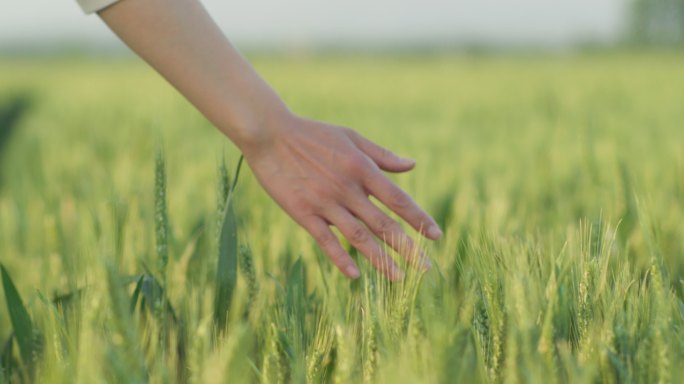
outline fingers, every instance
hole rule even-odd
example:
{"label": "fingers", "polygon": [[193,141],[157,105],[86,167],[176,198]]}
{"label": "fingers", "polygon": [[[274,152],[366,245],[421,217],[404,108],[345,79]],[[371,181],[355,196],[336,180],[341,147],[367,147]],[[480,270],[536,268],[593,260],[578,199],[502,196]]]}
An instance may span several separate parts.
{"label": "fingers", "polygon": [[442,232],[434,219],[420,208],[411,197],[380,172],[375,172],[366,176],[366,186],[369,192],[378,199],[386,206],[401,217],[415,229],[425,236],[430,239],[435,240],[441,237]]}
{"label": "fingers", "polygon": [[391,280],[398,280],[404,278],[404,272],[396,265],[392,259],[375,240],[370,231],[345,209],[339,208],[326,217],[332,224],[336,226],[352,245],[364,255],[371,262],[374,267],[385,275]]}
{"label": "fingers", "polygon": [[414,168],[415,164],[415,160],[400,157],[389,150],[376,144],[350,129],[348,132],[351,139],[357,146],[357,147],[374,161],[382,170],[390,172],[405,172]]}
{"label": "fingers", "polygon": [[381,239],[391,248],[403,257],[409,265],[416,266],[420,268],[429,269],[431,264],[424,254],[417,249],[412,239],[406,233],[399,223],[391,218],[380,209],[372,203],[365,197],[357,199],[350,204],[352,213],[362,221],[377,237]]}
{"label": "fingers", "polygon": [[323,252],[328,256],[341,272],[350,278],[354,279],[359,277],[360,273],[358,268],[351,257],[342,247],[338,239],[330,229],[323,219],[316,217],[312,217],[304,226],[313,237],[320,247]]}
{"label": "fingers", "polygon": [[[378,172],[369,172],[367,176],[367,186],[369,191],[389,208],[409,223],[415,229],[430,239],[435,240],[441,237],[442,233],[436,222],[413,201],[410,196],[395,185],[385,176]],[[404,172],[412,169],[415,165],[415,161],[403,158],[361,136],[353,130],[348,130],[348,134],[353,142],[383,170],[391,172]]]}

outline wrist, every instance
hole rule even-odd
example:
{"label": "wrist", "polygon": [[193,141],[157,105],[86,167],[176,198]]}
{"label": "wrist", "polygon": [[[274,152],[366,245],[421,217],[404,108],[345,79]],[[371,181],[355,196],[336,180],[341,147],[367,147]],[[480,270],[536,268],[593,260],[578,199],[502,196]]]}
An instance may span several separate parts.
{"label": "wrist", "polygon": [[230,138],[237,147],[246,155],[256,152],[270,143],[277,139],[281,132],[294,125],[294,122],[297,118],[280,100],[272,106],[266,106],[252,113],[250,117],[239,119],[232,125],[234,129],[226,130],[222,129]]}

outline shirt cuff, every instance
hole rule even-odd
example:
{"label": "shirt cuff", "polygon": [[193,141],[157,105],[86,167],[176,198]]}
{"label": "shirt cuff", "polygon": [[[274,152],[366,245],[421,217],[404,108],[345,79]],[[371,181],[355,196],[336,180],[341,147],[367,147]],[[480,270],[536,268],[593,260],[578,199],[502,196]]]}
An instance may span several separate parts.
{"label": "shirt cuff", "polygon": [[77,0],[77,1],[84,13],[89,14],[99,11],[115,3],[120,0]]}

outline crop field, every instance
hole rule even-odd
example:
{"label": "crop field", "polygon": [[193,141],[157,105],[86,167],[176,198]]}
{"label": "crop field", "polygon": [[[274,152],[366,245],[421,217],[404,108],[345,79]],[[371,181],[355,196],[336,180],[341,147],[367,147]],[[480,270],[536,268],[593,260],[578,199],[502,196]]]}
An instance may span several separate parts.
{"label": "crop field", "polygon": [[398,153],[418,160],[412,173],[390,176],[442,224],[445,234],[442,240],[421,242],[434,267],[423,274],[408,266],[405,280],[390,284],[363,260],[358,260],[363,276],[348,281],[316,247],[314,241],[269,199],[245,164],[237,176],[240,153],[170,86],[141,62],[128,58],[4,58],[0,67],[0,383],[472,383],[675,383],[684,378],[684,55],[663,53],[543,56],[350,56],[256,56],[251,61],[297,114],[353,128]]}

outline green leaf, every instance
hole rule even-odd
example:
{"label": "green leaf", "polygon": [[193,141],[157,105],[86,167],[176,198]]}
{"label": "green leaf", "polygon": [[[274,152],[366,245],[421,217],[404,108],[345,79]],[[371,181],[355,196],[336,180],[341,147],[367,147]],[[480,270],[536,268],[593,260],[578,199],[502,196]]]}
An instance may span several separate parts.
{"label": "green leaf", "polygon": [[232,301],[232,297],[237,281],[238,244],[237,243],[237,223],[231,199],[231,194],[226,205],[223,223],[221,227],[219,242],[218,263],[216,281],[215,295],[214,318],[217,324],[222,329],[225,325],[228,311]]}
{"label": "green leaf", "polygon": [[55,306],[60,307],[67,307],[72,303],[80,298],[84,290],[82,287],[73,291],[62,294],[55,294],[51,301]]}
{"label": "green leaf", "polygon": [[225,327],[228,311],[231,305],[234,290],[237,283],[238,253],[237,222],[234,210],[233,197],[238,178],[243,161],[243,157],[241,155],[236,171],[234,180],[224,206],[223,219],[219,236],[218,259],[215,293],[214,320],[221,330]]}
{"label": "green leaf", "polygon": [[0,350],[0,383],[8,382],[12,374],[13,364],[12,352],[13,342],[14,335],[13,334],[2,344],[2,348]]}
{"label": "green leaf", "polygon": [[13,282],[4,266],[0,263],[0,269],[2,276],[2,282],[9,315],[17,343],[19,347],[22,360],[27,366],[32,366],[34,352],[33,333],[33,326],[29,315]]}
{"label": "green leaf", "polygon": [[306,305],[306,274],[305,265],[300,255],[290,269],[287,278],[287,290],[286,303],[289,310],[294,312],[296,310]]}
{"label": "green leaf", "polygon": [[242,155],[241,155],[238,161],[238,165],[237,165],[235,174],[233,182],[231,185],[231,193],[233,192],[237,184],[242,166],[244,160],[244,156]]}
{"label": "green leaf", "polygon": [[[178,320],[176,313],[167,296],[164,289],[157,278],[156,279],[147,266],[144,266],[147,273],[141,276],[142,279],[140,292],[143,297],[143,302],[147,303],[148,309],[153,313],[157,312],[161,317],[164,313],[169,316],[173,322],[177,322]],[[163,307],[158,306],[163,305]]]}
{"label": "green leaf", "polygon": [[137,275],[122,276],[120,279],[121,284],[125,286],[129,285],[133,283],[137,283],[138,281],[143,275],[139,275],[135,274]]}
{"label": "green leaf", "polygon": [[141,275],[136,284],[136,286],[131,299],[130,308],[130,312],[133,313],[137,304],[141,290],[144,278],[144,275]]}

